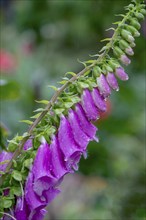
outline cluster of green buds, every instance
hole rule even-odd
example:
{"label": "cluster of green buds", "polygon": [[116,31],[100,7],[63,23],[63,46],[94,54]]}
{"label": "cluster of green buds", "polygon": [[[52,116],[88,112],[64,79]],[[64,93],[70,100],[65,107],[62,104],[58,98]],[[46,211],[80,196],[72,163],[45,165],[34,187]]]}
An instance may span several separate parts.
{"label": "cluster of green buds", "polygon": [[116,39],[113,43],[113,50],[115,57],[119,59],[120,60],[122,64],[126,65],[130,64],[131,60],[127,57],[134,55],[133,49],[131,48],[135,47],[135,37],[139,37],[140,35],[139,30],[141,26],[140,24],[140,20],[144,19],[144,15],[146,15],[145,5],[143,4],[138,4],[136,1],[136,4],[131,4],[127,7],[125,8],[130,11],[129,12],[125,18],[125,22],[121,23],[118,24],[119,28],[120,31],[117,31],[116,35]]}

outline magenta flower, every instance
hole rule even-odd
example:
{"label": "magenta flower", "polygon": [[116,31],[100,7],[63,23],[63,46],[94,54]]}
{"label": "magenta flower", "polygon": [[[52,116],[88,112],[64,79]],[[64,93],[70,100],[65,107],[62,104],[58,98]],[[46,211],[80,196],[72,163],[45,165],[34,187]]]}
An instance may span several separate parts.
{"label": "magenta flower", "polygon": [[123,64],[127,66],[128,65],[132,62],[131,61],[125,54],[123,55],[121,55],[120,59]]}
{"label": "magenta flower", "polygon": [[75,141],[73,136],[71,127],[68,121],[65,116],[62,115],[61,117],[60,124],[58,131],[58,141],[59,139],[60,148],[63,153],[64,157],[64,161],[66,162],[67,169],[69,169],[71,170],[73,165],[77,163],[78,163],[78,158],[77,161],[75,159],[80,157],[83,151]]}
{"label": "magenta flower", "polygon": [[102,74],[101,73],[99,77],[97,77],[97,82],[98,88],[100,92],[101,96],[102,94],[104,98],[108,97],[111,93],[110,87],[109,86],[104,75]]}
{"label": "magenta flower", "polygon": [[85,112],[88,119],[89,120],[97,120],[99,117],[99,112],[97,108],[94,103],[93,99],[89,90],[87,89],[86,88],[83,92],[83,93],[81,97],[82,106]]}
{"label": "magenta flower", "polygon": [[118,67],[115,71],[116,76],[123,81],[125,81],[129,79],[128,75],[127,75],[122,67]]}
{"label": "magenta flower", "polygon": [[71,126],[74,139],[81,149],[83,149],[83,151],[86,151],[86,148],[90,140],[90,139],[84,132],[81,128],[79,121],[79,119],[76,113],[76,112],[71,109],[70,108],[68,117],[70,125]]}
{"label": "magenta flower", "polygon": [[117,80],[114,74],[115,73],[108,72],[107,76],[106,77],[108,83],[111,88],[117,91],[119,91],[119,88]]}
{"label": "magenta flower", "polygon": [[30,213],[25,200],[23,197],[18,197],[17,200],[14,213],[15,214],[15,218],[18,219],[24,220],[28,219],[28,217]]}
{"label": "magenta flower", "polygon": [[0,164],[0,171],[3,171],[4,172],[6,168],[9,161],[9,159],[10,161],[13,155],[13,153],[4,151],[3,150],[0,154],[0,162],[7,162],[3,164]]}
{"label": "magenta flower", "polygon": [[66,174],[69,172],[66,167],[65,164],[64,157],[62,151],[61,151],[57,135],[55,137],[55,134],[52,138],[50,146],[51,154],[50,171],[52,171],[53,176],[54,176],[58,179],[60,179]]}
{"label": "magenta flower", "polygon": [[106,112],[106,104],[104,99],[100,94],[98,89],[96,88],[95,87],[92,91],[92,97],[94,101],[94,103],[99,110],[104,112],[105,110]]}
{"label": "magenta flower", "polygon": [[28,149],[32,148],[32,139],[28,139],[25,143],[23,149],[26,150],[30,150]]}
{"label": "magenta flower", "polygon": [[78,117],[80,126],[81,126],[81,128],[84,132],[90,139],[91,140],[92,140],[96,139],[95,134],[96,136],[97,127],[96,127],[88,120],[86,115],[81,105],[80,104],[76,104],[75,111]]}

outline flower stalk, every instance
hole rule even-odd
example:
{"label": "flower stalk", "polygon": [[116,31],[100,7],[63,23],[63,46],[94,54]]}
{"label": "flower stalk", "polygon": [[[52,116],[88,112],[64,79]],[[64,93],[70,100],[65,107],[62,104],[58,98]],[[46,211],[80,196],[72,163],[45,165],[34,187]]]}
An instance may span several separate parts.
{"label": "flower stalk", "polygon": [[[78,163],[82,154],[86,159],[86,148],[89,141],[94,140],[98,141],[95,135],[97,129],[91,122],[100,118],[100,112],[106,110],[105,100],[111,93],[111,89],[118,91],[119,87],[116,77],[124,81],[128,80],[128,77],[120,63],[127,65],[131,62],[128,57],[134,54],[132,47],[135,47],[135,37],[140,36],[138,31],[140,27],[139,19],[143,19],[145,12],[143,1],[133,0],[131,4],[125,8],[128,10],[127,15],[120,15],[123,17],[122,21],[116,22],[117,28],[112,28],[114,32],[113,36],[109,39],[104,39],[109,42],[101,49],[97,59],[91,60],[84,62],[85,68],[78,73],[67,73],[73,76],[70,78],[65,77],[61,83],[62,85],[59,89],[55,88],[56,91],[49,102],[42,101],[46,106],[39,114],[35,115],[36,119],[32,122],[27,120],[31,125],[28,130],[24,135],[15,137],[9,144],[8,149],[11,153],[10,159],[5,168],[0,166],[0,170],[3,172],[0,178],[1,194],[6,200],[8,199],[5,195],[5,189],[7,189],[12,199],[7,205],[3,207],[2,212],[12,207],[14,208],[14,215],[18,220],[23,216],[26,220],[29,215],[29,219],[34,220],[36,215],[41,216],[37,219],[42,219],[45,213],[44,207],[60,192],[56,187],[61,181],[64,175],[78,169]],[[22,193],[14,192],[13,184],[18,186],[19,190],[18,182],[24,185],[24,198],[22,198]],[[0,161],[5,161],[4,155]],[[23,176],[20,172],[25,171]],[[34,199],[32,203],[30,196]],[[8,186],[7,182],[11,183]],[[17,202],[15,198],[17,195]]]}

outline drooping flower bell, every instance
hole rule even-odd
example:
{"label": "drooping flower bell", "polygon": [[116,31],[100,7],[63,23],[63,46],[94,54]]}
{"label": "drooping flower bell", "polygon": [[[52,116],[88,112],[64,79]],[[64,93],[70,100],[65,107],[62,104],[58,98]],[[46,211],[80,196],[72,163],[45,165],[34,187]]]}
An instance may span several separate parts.
{"label": "drooping flower bell", "polygon": [[132,62],[131,61],[124,53],[122,56],[121,54],[120,60],[123,64],[127,66],[128,65]]}
{"label": "drooping flower bell", "polygon": [[119,91],[119,88],[117,80],[114,74],[115,73],[108,72],[106,76],[106,77],[108,83],[111,88],[117,91]]}
{"label": "drooping flower bell", "polygon": [[108,84],[104,75],[102,74],[101,73],[99,77],[97,77],[97,81],[98,89],[99,89],[101,96],[102,94],[104,98],[108,97],[111,93],[111,90]]}
{"label": "drooping flower bell", "polygon": [[83,93],[81,97],[82,106],[85,112],[88,119],[89,120],[97,120],[99,117],[99,113],[97,108],[94,103],[93,99],[89,90],[87,89],[86,88],[83,92]]}
{"label": "drooping flower bell", "polygon": [[120,79],[123,81],[127,81],[129,78],[127,74],[122,67],[118,67],[115,71],[115,75]]}

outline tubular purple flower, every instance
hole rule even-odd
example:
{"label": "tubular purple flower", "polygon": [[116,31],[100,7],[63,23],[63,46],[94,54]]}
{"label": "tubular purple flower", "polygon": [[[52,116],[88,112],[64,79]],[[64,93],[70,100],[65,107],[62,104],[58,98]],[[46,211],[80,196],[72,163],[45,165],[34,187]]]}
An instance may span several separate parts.
{"label": "tubular purple flower", "polygon": [[100,92],[101,96],[102,94],[104,98],[108,97],[111,93],[110,87],[109,86],[104,75],[102,74],[101,73],[99,77],[97,77],[97,82],[98,88]]}
{"label": "tubular purple flower", "polygon": [[63,151],[64,157],[64,161],[68,162],[69,164],[71,159],[72,161],[74,158],[74,156],[80,155],[82,152],[80,148],[79,150],[79,146],[75,142],[72,132],[72,130],[68,121],[65,117],[65,116],[62,115],[61,117],[60,124],[58,131],[58,139],[60,146],[62,153]]}
{"label": "tubular purple flower", "polygon": [[32,148],[32,139],[28,139],[25,143],[23,149],[24,150],[30,150],[28,149]]}
{"label": "tubular purple flower", "polygon": [[88,119],[91,120],[97,120],[99,117],[99,113],[97,108],[94,103],[93,99],[89,90],[87,89],[86,88],[83,92],[82,96],[81,97],[82,106],[85,112]]}
{"label": "tubular purple flower", "polygon": [[121,55],[120,59],[123,64],[127,66],[128,65],[132,62],[131,61],[124,53],[123,55]]}
{"label": "tubular purple flower", "polygon": [[43,220],[47,212],[45,209],[36,209],[35,211],[34,209],[34,213],[33,211],[29,217],[29,220]]}
{"label": "tubular purple flower", "polygon": [[76,113],[76,112],[71,109],[69,111],[68,117],[70,125],[72,129],[73,135],[76,142],[80,147],[81,149],[86,150],[86,148],[90,140],[90,139],[84,132],[81,127],[79,123],[79,119]]}
{"label": "tubular purple flower", "polygon": [[[32,171],[34,175],[34,182],[35,180],[34,186],[34,188],[36,184],[41,182],[42,180],[44,183],[44,187],[49,187],[48,188],[53,185],[57,180],[52,174],[50,169],[51,159],[51,151],[49,145],[45,142],[46,143],[42,143],[38,149],[37,154],[35,158],[33,166]],[[45,185],[47,184],[47,186]],[[46,181],[46,184],[45,183]],[[42,189],[43,191],[43,188]]]}
{"label": "tubular purple flower", "polygon": [[97,127],[96,127],[88,120],[84,111],[81,105],[80,104],[76,104],[75,110],[79,119],[79,122],[81,127],[85,133],[90,139],[90,140],[94,140],[96,137],[95,138],[96,132],[98,130]]}
{"label": "tubular purple flower", "polygon": [[54,135],[55,136],[52,136],[50,147],[51,151],[51,160],[50,169],[51,169],[54,176],[58,179],[62,178],[63,176],[69,172],[66,168],[65,165],[63,154],[60,149],[59,143],[58,141],[58,137]]}
{"label": "tubular purple flower", "polygon": [[28,219],[28,217],[30,213],[30,212],[27,206],[25,199],[21,197],[18,197],[17,200],[14,213],[16,219],[19,219],[24,220]]}
{"label": "tubular purple flower", "polygon": [[33,187],[34,181],[34,177],[32,172],[30,172],[27,178],[25,186],[25,193],[24,191],[26,201],[30,210],[30,212],[31,212],[36,209],[39,208],[44,208],[47,204],[47,203],[45,200],[44,202],[42,201],[41,200],[39,196],[37,196],[37,195],[34,191]]}
{"label": "tubular purple flower", "polygon": [[117,91],[119,91],[119,88],[117,80],[114,74],[115,73],[108,72],[108,74],[106,76],[107,81],[110,87],[113,89]]}
{"label": "tubular purple flower", "polygon": [[0,164],[0,171],[5,171],[5,170],[7,166],[8,161],[9,163],[9,159],[10,161],[13,155],[13,153],[4,151],[3,150],[0,154],[0,162],[7,162],[3,164]]}
{"label": "tubular purple flower", "polygon": [[115,75],[120,79],[123,81],[127,81],[129,79],[128,75],[127,75],[122,67],[118,67],[115,71]]}
{"label": "tubular purple flower", "polygon": [[100,94],[98,89],[96,88],[94,88],[91,93],[92,95],[92,97],[94,101],[94,103],[99,110],[104,112],[105,110],[106,112],[106,105],[105,101],[101,95]]}

